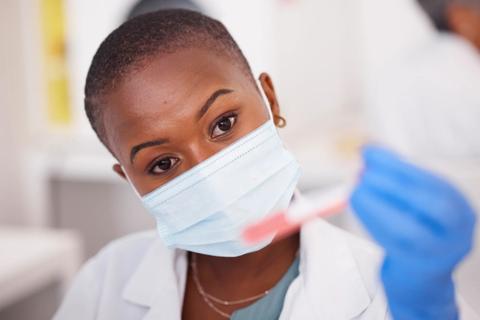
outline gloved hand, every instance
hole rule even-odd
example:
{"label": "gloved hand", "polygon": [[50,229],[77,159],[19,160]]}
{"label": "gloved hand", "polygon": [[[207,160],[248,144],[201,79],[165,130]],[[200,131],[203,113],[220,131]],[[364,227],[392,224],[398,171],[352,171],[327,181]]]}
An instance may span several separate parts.
{"label": "gloved hand", "polygon": [[381,276],[391,313],[394,319],[400,320],[458,319],[458,312],[455,300],[455,292],[452,274],[457,265],[471,249],[472,245],[475,217],[473,209],[459,191],[446,181],[401,159],[396,155],[380,147],[368,146],[363,149],[364,171],[350,199],[351,206],[368,231],[385,250],[385,257],[381,271]]}

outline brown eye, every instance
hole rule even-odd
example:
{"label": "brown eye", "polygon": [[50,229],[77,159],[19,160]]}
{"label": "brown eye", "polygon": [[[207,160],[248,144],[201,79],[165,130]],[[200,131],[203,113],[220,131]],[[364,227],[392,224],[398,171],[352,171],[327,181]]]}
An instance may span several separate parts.
{"label": "brown eye", "polygon": [[171,169],[179,160],[178,158],[170,157],[166,157],[156,161],[150,169],[150,173],[155,174],[161,174]]}
{"label": "brown eye", "polygon": [[214,127],[212,131],[211,138],[215,138],[225,134],[231,130],[234,125],[236,120],[236,116],[232,115],[231,116],[227,116],[223,117],[219,120],[217,122]]}

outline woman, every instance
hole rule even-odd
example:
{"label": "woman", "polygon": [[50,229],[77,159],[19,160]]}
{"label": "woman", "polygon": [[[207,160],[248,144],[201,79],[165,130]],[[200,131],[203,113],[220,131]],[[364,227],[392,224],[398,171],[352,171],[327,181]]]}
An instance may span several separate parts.
{"label": "woman", "polygon": [[[86,113],[97,135],[118,161],[112,169],[129,182],[157,223],[157,234],[150,232],[130,236],[112,243],[83,267],[54,319],[386,319],[388,312],[381,285],[376,281],[376,266],[383,258],[372,246],[318,220],[302,228],[301,232],[283,240],[270,239],[255,246],[244,245],[239,237],[242,227],[274,211],[287,208],[292,199],[300,171],[294,158],[283,146],[274,127],[284,126],[272,81],[267,74],[261,74],[258,86],[240,49],[222,24],[199,13],[183,10],[167,10],[141,16],[127,22],[110,34],[97,51],[87,77],[85,92]],[[454,267],[468,251],[473,223],[471,211],[463,199],[442,181],[400,160],[396,156],[377,148],[367,148],[364,154],[366,167],[363,178],[352,198],[352,204],[373,235],[386,249],[384,284],[392,311],[399,318],[417,319],[434,309],[431,315],[448,319],[457,315],[452,282],[448,280]],[[416,187],[420,179],[424,186],[418,192],[427,195],[442,188],[448,191],[448,207],[458,211],[455,228],[442,224],[442,235],[453,236],[434,244],[452,245],[452,255],[443,254],[442,270],[420,268],[423,259],[438,259],[438,255],[424,255],[432,246],[428,241],[413,254],[409,241],[428,240],[435,235],[425,234],[423,222],[411,225],[415,234],[410,238],[401,238],[386,217],[369,218],[375,205],[390,216],[400,228],[407,223],[397,215],[398,202],[411,204],[402,215],[410,218],[410,207],[417,206],[415,194],[403,199],[392,198],[390,191],[397,194],[397,181]],[[399,286],[397,270],[410,276],[414,284]],[[461,240],[456,231],[458,226],[463,227]]]}

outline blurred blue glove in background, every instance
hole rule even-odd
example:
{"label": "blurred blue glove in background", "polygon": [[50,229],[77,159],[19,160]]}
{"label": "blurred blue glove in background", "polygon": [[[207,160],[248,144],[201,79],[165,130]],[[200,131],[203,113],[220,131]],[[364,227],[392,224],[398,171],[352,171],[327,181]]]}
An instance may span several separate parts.
{"label": "blurred blue glove in background", "polygon": [[372,236],[385,249],[385,259],[380,272],[392,316],[396,319],[425,320],[458,319],[458,312],[455,299],[455,291],[452,274],[457,265],[471,249],[475,220],[474,211],[462,194],[448,182],[403,160],[395,154],[379,147],[368,146],[363,149],[364,172],[350,199],[352,208]]}

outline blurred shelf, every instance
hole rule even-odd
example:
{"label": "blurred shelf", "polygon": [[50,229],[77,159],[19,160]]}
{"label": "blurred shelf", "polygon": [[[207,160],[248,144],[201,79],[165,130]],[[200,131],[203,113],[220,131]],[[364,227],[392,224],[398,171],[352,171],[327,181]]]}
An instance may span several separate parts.
{"label": "blurred shelf", "polygon": [[115,162],[114,158],[98,140],[93,134],[88,135],[74,134],[68,132],[49,134],[49,135],[37,138],[38,142],[27,151],[28,157],[29,165],[39,171],[46,179],[55,179],[76,181],[83,182],[106,182],[113,183],[121,181],[117,175],[113,172],[112,167]]}
{"label": "blurred shelf", "polygon": [[82,255],[82,242],[75,232],[67,231],[0,226],[0,309],[20,300],[55,281],[60,282],[61,289],[65,290],[74,274],[80,266]]}
{"label": "blurred shelf", "polygon": [[49,163],[49,172],[50,178],[64,180],[87,182],[121,182],[120,178],[113,172],[112,167],[114,163],[111,157],[93,154],[71,153],[64,153],[60,155],[50,154],[48,155]]}

